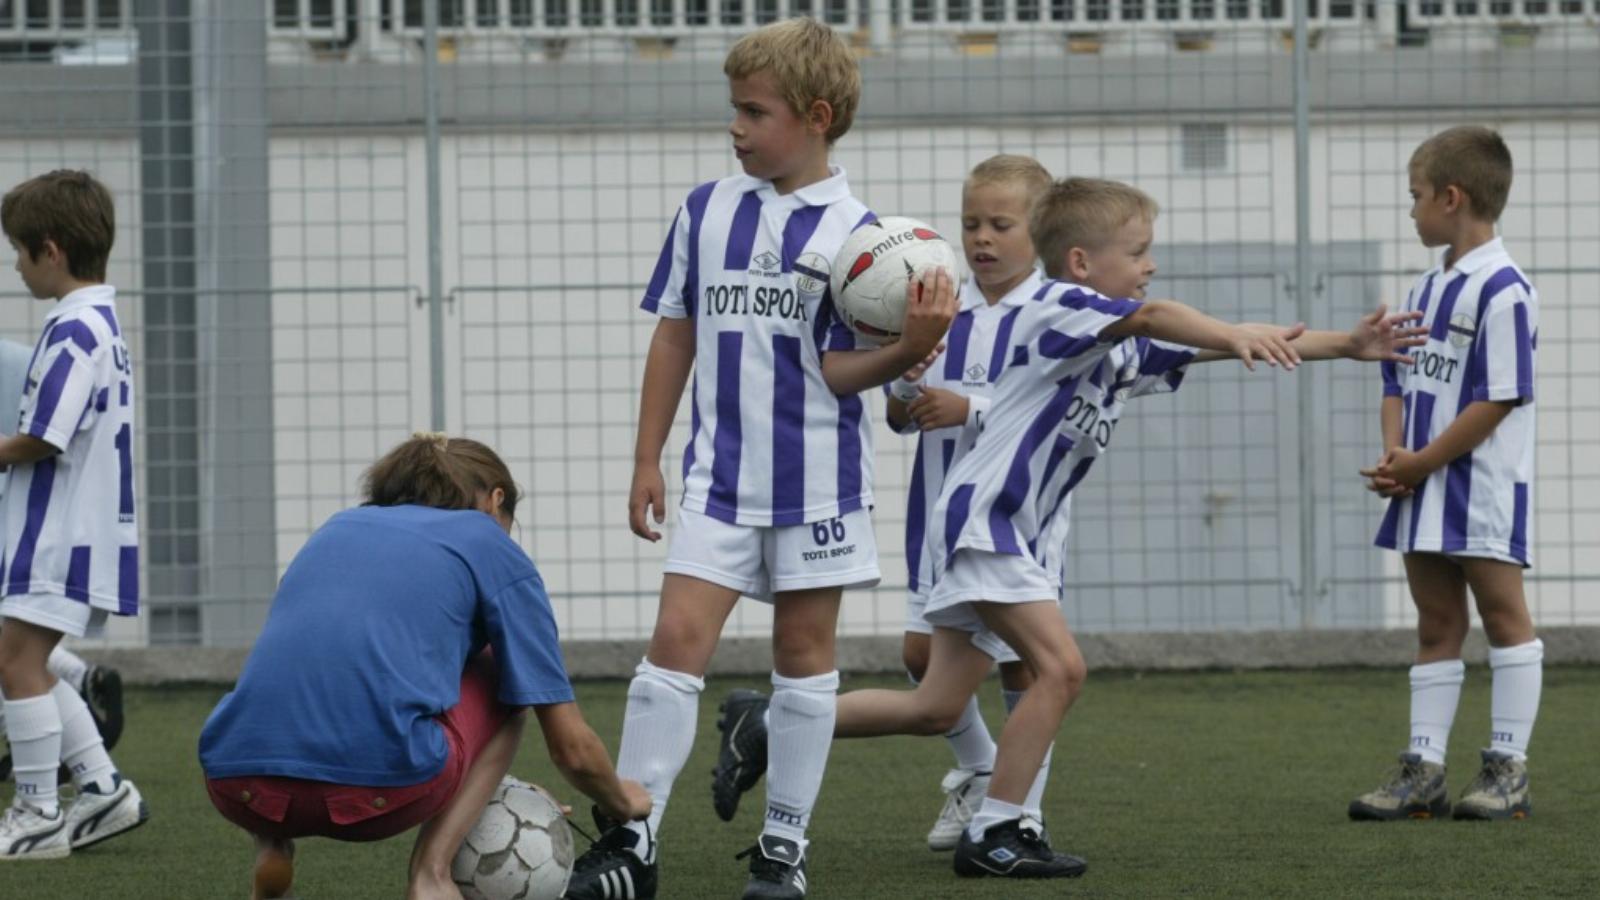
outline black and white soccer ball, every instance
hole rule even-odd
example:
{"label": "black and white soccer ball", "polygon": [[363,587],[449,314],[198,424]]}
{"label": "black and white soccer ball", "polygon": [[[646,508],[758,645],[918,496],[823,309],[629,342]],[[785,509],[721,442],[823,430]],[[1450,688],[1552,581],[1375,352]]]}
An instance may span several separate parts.
{"label": "black and white soccer ball", "polygon": [[930,267],[943,267],[954,281],[958,276],[959,253],[931,227],[915,219],[891,216],[861,225],[846,239],[832,268],[832,295],[836,312],[864,343],[877,347],[897,340],[903,325],[908,285]]}
{"label": "black and white soccer ball", "polygon": [[559,804],[545,789],[508,776],[500,783],[479,820],[463,842],[452,864],[452,879],[467,900],[557,900],[564,894],[571,876],[575,855],[571,829]]}

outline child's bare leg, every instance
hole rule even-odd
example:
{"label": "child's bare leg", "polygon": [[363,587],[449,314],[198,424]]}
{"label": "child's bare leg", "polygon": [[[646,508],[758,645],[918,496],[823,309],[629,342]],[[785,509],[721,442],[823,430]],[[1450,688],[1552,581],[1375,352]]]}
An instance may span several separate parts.
{"label": "child's bare leg", "polygon": [[913,682],[920,682],[924,676],[930,661],[932,640],[931,635],[908,631],[903,634],[902,659],[904,667]]}
{"label": "child's bare leg", "polygon": [[[1000,666],[1002,690],[1008,716],[1012,713],[1034,681],[1033,674],[1023,662],[1004,662]],[[1026,812],[1042,821],[1042,797],[1048,782],[1053,754],[1053,742],[1048,748],[1028,791],[1023,807]]]}
{"label": "child's bare leg", "polygon": [[1403,558],[1411,595],[1418,611],[1417,627],[1419,646],[1416,661],[1419,665],[1460,658],[1463,644],[1470,625],[1466,601],[1466,582],[1460,566],[1448,557],[1430,553],[1406,553]]}
{"label": "child's bare leg", "polygon": [[664,575],[657,620],[647,652],[647,659],[652,665],[674,672],[703,677],[727,619],[739,599],[739,591],[685,575],[669,573]]}
{"label": "child's bare leg", "polygon": [[835,635],[842,590],[836,586],[809,590],[787,591],[777,595],[774,614],[772,694],[767,714],[768,767],[767,772],[767,812],[762,833],[804,845],[806,828],[820,788],[833,735],[839,680],[835,664]]}
{"label": "child's bare leg", "polygon": [[933,634],[928,668],[914,691],[872,689],[851,691],[839,696],[834,735],[840,738],[867,737],[894,734],[934,735],[948,732],[961,715],[964,708],[993,665],[993,659],[973,645],[969,632],[936,626]]}
{"label": "child's bare leg", "polygon": [[1022,807],[1065,715],[1079,693],[1086,676],[1086,666],[1056,602],[1044,601],[1018,604],[973,603],[979,617],[1020,655],[1036,678],[1009,717],[1000,738],[996,764],[989,788],[989,798]]}
{"label": "child's bare leg", "polygon": [[1536,638],[1534,625],[1525,598],[1521,565],[1491,559],[1471,558],[1458,558],[1459,567],[1466,583],[1470,586],[1486,634],[1492,647],[1508,647],[1529,643]]}
{"label": "child's bare leg", "polygon": [[272,838],[252,834],[257,850],[252,879],[252,900],[268,900],[287,896],[292,886],[294,846],[292,840]]}
{"label": "child's bare leg", "polygon": [[468,769],[457,792],[438,814],[421,826],[410,860],[410,878],[407,894],[408,900],[460,899],[461,895],[451,879],[450,868],[455,855],[465,837],[481,816],[488,801],[508,771],[515,756],[526,720],[526,711],[519,710],[507,718]]}

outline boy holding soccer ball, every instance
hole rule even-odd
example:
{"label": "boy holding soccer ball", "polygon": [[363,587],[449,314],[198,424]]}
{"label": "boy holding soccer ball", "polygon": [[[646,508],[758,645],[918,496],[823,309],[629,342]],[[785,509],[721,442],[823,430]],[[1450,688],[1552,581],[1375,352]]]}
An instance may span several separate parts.
{"label": "boy holding soccer ball", "polygon": [[839,701],[835,734],[842,737],[941,733],[953,725],[994,662],[982,646],[999,640],[1015,650],[1035,676],[1002,731],[987,795],[958,840],[953,867],[959,876],[1029,878],[1076,877],[1087,869],[1083,859],[1053,850],[1027,797],[1063,719],[1080,690],[1086,668],[1059,608],[1059,595],[1070,582],[1063,561],[1071,492],[1102,453],[1128,398],[1177,389],[1189,363],[1239,358],[1251,369],[1257,360],[1291,369],[1304,359],[1404,360],[1396,351],[1417,341],[1403,316],[1366,315],[1350,334],[1221,322],[1175,301],[1140,300],[1155,268],[1150,252],[1156,204],[1136,188],[1114,182],[1074,178],[1055,183],[1035,204],[1030,225],[1033,245],[1051,279],[1032,294],[1013,321],[987,415],[973,449],[950,468],[927,527],[934,582],[923,614],[934,627],[927,673],[915,691],[866,690],[847,693]]}
{"label": "boy holding soccer ball", "polygon": [[1411,671],[1411,740],[1396,772],[1383,786],[1352,801],[1348,814],[1355,819],[1431,818],[1451,811],[1445,784],[1445,750],[1465,675],[1460,653],[1470,623],[1466,600],[1469,587],[1488,637],[1492,683],[1490,747],[1481,751],[1482,768],[1454,806],[1456,819],[1520,819],[1532,812],[1525,758],[1541,695],[1543,650],[1524,598],[1522,570],[1531,564],[1531,505],[1534,456],[1534,362],[1538,328],[1538,295],[1495,235],[1495,223],[1506,201],[1512,177],[1512,158],[1499,134],[1481,127],[1455,127],[1418,146],[1409,163],[1412,216],[1424,246],[1445,248],[1438,265],[1421,275],[1404,306],[1423,315],[1429,338],[1405,370],[1388,364],[1383,368],[1382,458],[1365,472],[1369,489],[1391,499],[1375,543],[1401,552],[1418,618],[1419,651]]}
{"label": "boy holding soccer ball", "polygon": [[875,584],[879,577],[871,521],[871,440],[858,391],[889,382],[932,352],[954,316],[954,291],[947,273],[934,274],[908,307],[901,340],[884,348],[856,351],[851,332],[834,322],[827,296],[832,264],[847,235],[872,215],[852,194],[842,169],[828,165],[830,148],[850,127],[860,94],[860,77],[852,51],[832,29],[812,19],[793,19],[767,26],[739,40],[724,62],[734,112],[729,132],[744,174],[697,186],[677,213],[641,305],[660,317],[646,360],[629,513],[633,532],[656,542],[667,500],[659,458],[692,368],[693,435],[685,455],[684,492],[665,567],[657,622],[646,655],[630,685],[618,763],[620,775],[642,782],[655,802],[647,822],[601,822],[603,835],[577,860],[568,898],[655,897],[658,877],[656,835],[672,786],[692,747],[703,677],[727,616],[742,594],[775,604],[768,799],[762,834],[751,849],[746,898],[799,898],[807,895],[805,832],[831,745],[838,678],[834,660],[834,635],[843,588]]}

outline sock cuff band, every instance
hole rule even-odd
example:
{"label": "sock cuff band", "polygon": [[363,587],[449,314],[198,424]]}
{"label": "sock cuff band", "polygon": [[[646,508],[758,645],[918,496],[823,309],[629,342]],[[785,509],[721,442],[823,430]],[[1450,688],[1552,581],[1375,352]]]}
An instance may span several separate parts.
{"label": "sock cuff band", "polygon": [[21,700],[5,700],[4,705],[8,727],[14,740],[46,736],[59,732],[63,729],[58,706],[53,695],[45,694],[40,696]]}
{"label": "sock cuff band", "polygon": [[703,678],[658,667],[643,658],[636,669],[636,677],[647,679],[682,694],[700,694],[704,689],[705,684]]}
{"label": "sock cuff band", "polygon": [[1464,662],[1459,659],[1437,661],[1432,663],[1412,665],[1409,673],[1411,682],[1414,687],[1460,684],[1464,681],[1465,667]]}
{"label": "sock cuff band", "polygon": [[771,676],[771,683],[775,691],[790,690],[812,693],[822,693],[833,694],[837,693],[840,683],[839,671],[835,670],[826,673],[798,678],[792,678],[781,675],[774,671]]}
{"label": "sock cuff band", "polygon": [[1536,638],[1531,642],[1508,647],[1489,647],[1489,663],[1492,669],[1508,666],[1531,665],[1542,662],[1544,646],[1542,640]]}

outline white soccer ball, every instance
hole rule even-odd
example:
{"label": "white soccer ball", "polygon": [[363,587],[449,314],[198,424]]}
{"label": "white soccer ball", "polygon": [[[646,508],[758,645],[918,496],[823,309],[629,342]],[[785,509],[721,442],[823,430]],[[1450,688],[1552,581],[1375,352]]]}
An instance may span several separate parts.
{"label": "white soccer ball", "polygon": [[574,840],[560,804],[545,789],[508,776],[500,783],[479,820],[463,842],[452,864],[452,878],[467,900],[557,900],[565,893],[574,863]]}
{"label": "white soccer ball", "polygon": [[860,226],[846,239],[832,268],[832,292],[834,307],[841,318],[867,345],[880,346],[899,338],[905,314],[907,287],[929,267],[944,267],[953,281],[958,278],[958,252],[929,225],[908,217],[885,217]]}

